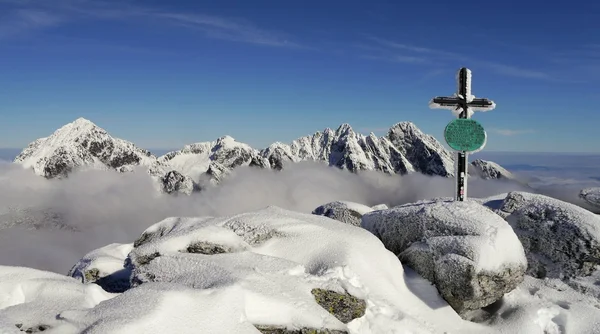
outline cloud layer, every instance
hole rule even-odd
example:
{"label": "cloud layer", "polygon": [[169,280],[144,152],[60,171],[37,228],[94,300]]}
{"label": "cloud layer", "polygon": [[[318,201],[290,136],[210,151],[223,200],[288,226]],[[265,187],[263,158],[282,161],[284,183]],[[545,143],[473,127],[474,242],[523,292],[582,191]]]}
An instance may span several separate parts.
{"label": "cloud layer", "polygon": [[[321,204],[336,200],[346,200],[371,205],[383,203],[395,205],[433,197],[452,196],[454,187],[452,179],[417,174],[401,177],[366,172],[359,175],[313,163],[300,163],[280,172],[247,168],[239,169],[218,187],[192,196],[165,196],[157,193],[151,180],[145,173],[119,174],[115,172],[89,171],[75,173],[66,180],[48,181],[12,164],[0,165],[0,257],[0,264],[28,266],[62,273],[66,273],[75,262],[89,251],[114,242],[123,243],[132,242],[149,226],[169,216],[207,216],[230,215],[266,207],[272,205],[308,213]],[[469,187],[471,196],[482,197],[519,189],[515,185],[497,181],[472,180]],[[34,208],[24,214],[23,208]]]}

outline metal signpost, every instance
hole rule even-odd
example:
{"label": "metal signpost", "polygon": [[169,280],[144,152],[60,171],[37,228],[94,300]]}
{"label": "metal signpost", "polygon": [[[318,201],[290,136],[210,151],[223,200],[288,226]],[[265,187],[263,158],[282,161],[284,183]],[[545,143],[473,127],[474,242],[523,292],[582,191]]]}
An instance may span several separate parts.
{"label": "metal signpost", "polygon": [[447,143],[456,153],[455,171],[457,183],[456,181],[455,197],[457,201],[464,201],[467,196],[467,187],[468,153],[480,151],[485,145],[487,139],[487,135],[484,129],[477,121],[470,119],[474,111],[488,111],[494,109],[496,105],[493,101],[483,98],[475,98],[471,93],[471,71],[463,67],[458,71],[457,78],[458,92],[450,97],[436,97],[431,100],[429,104],[430,108],[435,109],[451,109],[457,118],[448,124],[444,132],[444,136]]}

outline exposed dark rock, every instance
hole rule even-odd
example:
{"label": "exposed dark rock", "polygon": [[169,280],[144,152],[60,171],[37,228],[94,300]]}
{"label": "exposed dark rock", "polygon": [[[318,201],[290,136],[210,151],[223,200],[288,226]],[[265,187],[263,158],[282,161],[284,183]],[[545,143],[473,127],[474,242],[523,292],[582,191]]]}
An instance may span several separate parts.
{"label": "exposed dark rock", "polygon": [[310,328],[292,329],[292,330],[285,328],[280,327],[259,325],[255,325],[258,331],[264,334],[347,334],[347,331],[334,330],[328,329],[314,329]]}
{"label": "exposed dark rock", "polygon": [[357,298],[347,293],[342,294],[334,291],[316,288],[311,290],[312,293],[317,303],[343,323],[348,323],[353,320],[364,316],[366,309],[366,305],[365,301]]}

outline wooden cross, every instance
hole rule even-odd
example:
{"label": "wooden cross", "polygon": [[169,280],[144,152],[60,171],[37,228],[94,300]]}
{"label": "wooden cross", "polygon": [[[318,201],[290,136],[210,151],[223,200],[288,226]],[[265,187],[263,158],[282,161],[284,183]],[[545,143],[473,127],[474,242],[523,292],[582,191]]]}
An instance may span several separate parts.
{"label": "wooden cross", "polygon": [[[473,111],[488,111],[494,109],[496,105],[493,101],[483,98],[475,98],[471,93],[471,71],[463,67],[457,72],[457,93],[450,97],[435,97],[429,103],[430,108],[435,109],[450,109],[458,118],[469,119],[472,115]],[[462,152],[457,152],[457,156],[455,165],[456,181],[455,197],[457,201],[464,201],[467,197],[467,187],[468,153],[464,151]]]}

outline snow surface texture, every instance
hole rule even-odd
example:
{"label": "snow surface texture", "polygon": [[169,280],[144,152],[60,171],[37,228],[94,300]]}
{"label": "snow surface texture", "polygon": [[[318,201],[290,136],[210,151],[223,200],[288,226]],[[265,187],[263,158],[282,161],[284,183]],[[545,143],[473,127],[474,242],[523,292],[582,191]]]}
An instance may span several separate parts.
{"label": "snow surface texture", "polygon": [[[227,310],[228,322],[239,323],[238,333],[256,333],[248,324],[276,327],[347,330],[353,333],[425,333],[449,330],[453,332],[468,333],[482,328],[464,321],[446,305],[439,305],[434,309],[407,290],[402,266],[396,257],[385,249],[379,241],[366,230],[341,223],[325,217],[297,213],[270,206],[260,211],[220,218],[169,218],[148,228],[136,242],[130,257],[133,274],[134,291],[149,284],[175,284],[195,289],[199,295],[205,294],[214,295],[217,303]],[[317,304],[310,291],[316,288],[347,293],[367,302],[366,314],[345,324]],[[224,312],[212,306],[210,312],[196,311],[193,317],[201,321],[219,316],[213,312]],[[94,323],[74,318],[73,323]],[[103,321],[107,327],[111,322],[110,318]]]}
{"label": "snow surface texture", "polygon": [[75,308],[85,309],[94,307],[99,303],[117,295],[106,292],[99,286],[94,284],[88,285],[83,285],[73,278],[53,273],[28,268],[0,266],[0,334],[9,331],[17,332],[16,329],[20,328],[24,331],[30,329],[37,331],[41,328],[55,327],[62,321],[55,316],[64,310]]}
{"label": "snow surface texture", "polygon": [[579,195],[580,197],[588,203],[595,207],[600,208],[600,187],[594,187],[592,188],[588,188],[582,189]]}
{"label": "snow surface texture", "polygon": [[600,333],[600,303],[597,297],[582,294],[574,290],[558,279],[550,279],[540,280],[526,275],[524,281],[514,290],[506,294],[502,300],[484,309],[470,314],[472,321],[487,325],[503,333],[526,334],[585,334]]}
{"label": "snow surface texture", "polygon": [[373,208],[357,203],[345,201],[337,201],[328,203],[318,207],[312,213],[316,215],[322,215],[342,222],[348,224],[356,226],[360,226],[362,217],[365,214],[374,210]]}
{"label": "snow surface texture", "polygon": [[25,168],[32,168],[36,174],[49,178],[64,177],[75,168],[82,167],[88,167],[100,169],[114,169],[122,171],[130,171],[133,165],[148,165],[156,159],[150,152],[136,147],[133,143],[120,139],[113,138],[104,130],[84,118],[80,118],[66,125],[57,130],[49,137],[37,139],[26,148],[15,158],[14,162],[22,164]]}
{"label": "snow surface texture", "polygon": [[527,252],[529,265],[528,273],[536,277],[565,278],[590,275],[600,263],[600,217],[578,206],[546,196],[521,192],[510,192],[498,212],[504,215],[517,234]]}
{"label": "snow surface texture", "polygon": [[[585,295],[556,280],[542,280],[526,277],[524,282],[500,301],[470,314],[474,323],[462,320],[441,297],[434,286],[409,268],[403,268],[398,259],[367,231],[323,217],[270,208],[261,211],[222,218],[170,218],[152,226],[138,239],[132,257],[145,263],[137,268],[140,275],[159,282],[146,282],[121,294],[106,293],[97,284],[84,284],[72,278],[27,268],[0,266],[0,333],[22,333],[26,330],[55,334],[88,333],[182,333],[231,334],[260,333],[253,324],[282,324],[290,329],[312,325],[346,328],[350,334],[384,333],[525,334],[575,334],[600,332],[600,303],[596,297]],[[366,314],[344,324],[317,303],[310,290],[315,287],[347,292],[367,302]],[[118,269],[131,244],[112,244],[90,253],[74,268],[100,268],[103,274]]]}
{"label": "snow surface texture", "polygon": [[376,211],[363,215],[362,226],[381,239],[387,249],[398,255],[401,260],[436,285],[442,296],[459,312],[477,309],[487,306],[495,302],[522,282],[527,264],[523,248],[515,234],[507,222],[487,208],[474,201],[461,202],[440,200],[416,202],[386,210]]}

